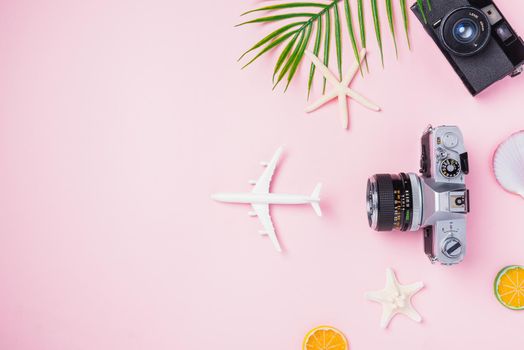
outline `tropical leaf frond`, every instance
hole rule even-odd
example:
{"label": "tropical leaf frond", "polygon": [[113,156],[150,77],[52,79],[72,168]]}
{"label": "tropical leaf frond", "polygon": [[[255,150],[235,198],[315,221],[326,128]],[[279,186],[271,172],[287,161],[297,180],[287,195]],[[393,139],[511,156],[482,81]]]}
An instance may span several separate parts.
{"label": "tropical leaf frond", "polygon": [[[358,16],[360,33],[361,45],[363,49],[367,49],[366,37],[365,22],[364,13],[364,9],[363,0],[357,0],[358,10]],[[369,72],[369,67],[367,59],[367,54],[364,58],[364,59],[366,66],[367,71]]]}
{"label": "tropical leaf frond", "polygon": [[286,91],[290,84],[304,55],[304,53],[309,43],[310,38],[312,30],[312,26],[310,26],[306,29],[306,33],[304,38],[302,42],[296,57],[295,57],[291,67],[288,74],[287,83],[284,91]]}
{"label": "tropical leaf frond", "polygon": [[287,59],[288,58],[291,51],[295,45],[299,34],[300,33],[296,32],[292,39],[290,39],[288,43],[282,51],[280,56],[279,57],[275,66],[273,76],[273,84],[274,82],[275,76],[276,76],[282,66],[282,65]]}
{"label": "tropical leaf frond", "polygon": [[303,42],[305,38],[305,33],[303,30],[298,37],[298,41],[295,45],[293,50],[292,50],[291,54],[282,68],[279,73],[276,81],[273,87],[274,90],[276,87],[288,72],[292,66],[295,59],[299,54]]}
{"label": "tropical leaf frond", "polygon": [[361,74],[363,75],[362,69],[360,63],[361,62],[360,57],[359,50],[354,31],[354,29],[352,21],[352,14],[350,5],[349,0],[344,0],[344,4],[347,26],[350,39],[353,50],[354,56],[355,58],[358,63]]}
{"label": "tropical leaf frond", "polygon": [[[251,24],[264,24],[268,23],[281,24],[263,37],[241,55],[239,60],[243,60],[249,55],[254,55],[242,68],[247,67],[263,55],[282,46],[273,71],[273,79],[274,89],[283,80],[286,85],[284,91],[289,87],[298,70],[308,48],[312,37],[314,42],[312,52],[329,68],[331,44],[333,36],[335,41],[336,63],[338,74],[342,80],[343,55],[344,49],[342,24],[346,24],[349,37],[349,43],[362,74],[360,51],[359,47],[367,49],[364,0],[330,0],[325,3],[296,1],[261,7],[245,12],[241,15],[257,14],[261,16],[235,25],[240,26]],[[371,0],[367,3],[370,5],[377,45],[379,49],[382,66],[384,66],[384,57],[380,18],[377,0]],[[387,19],[395,48],[395,52],[398,58],[398,50],[394,17],[394,0],[385,0]],[[403,19],[403,24],[409,49],[411,49],[409,34],[409,21],[406,0],[400,0],[399,4]],[[417,4],[422,14],[423,20],[427,23],[426,8],[431,10],[431,0],[417,0]],[[316,70],[315,65],[311,64],[309,70],[307,89],[308,99],[312,88]],[[357,34],[353,19],[354,14],[352,1],[356,2],[359,32]],[[326,78],[322,79],[322,92],[326,91]],[[343,1],[344,11],[340,13],[338,5]],[[367,55],[364,59],[369,72]],[[322,49],[322,59],[320,53]]]}
{"label": "tropical leaf frond", "polygon": [[417,0],[417,4],[420,12],[422,16],[424,22],[425,24],[429,23],[427,21],[426,13],[425,12],[423,0]]}
{"label": "tropical leaf frond", "polygon": [[244,22],[240,23],[235,26],[243,26],[241,25],[256,23],[271,22],[289,19],[291,18],[304,17],[312,17],[316,15],[313,13],[290,13],[288,14],[277,15],[271,16],[263,17]]}
{"label": "tropical leaf frond", "polygon": [[[316,37],[313,50],[313,52],[317,58],[320,50],[321,41],[322,37],[322,17],[320,17],[317,23],[316,33]],[[312,63],[311,63],[309,76],[308,81],[308,87],[307,98],[309,99],[310,94],[313,81],[316,68],[316,66]]]}
{"label": "tropical leaf frond", "polygon": [[397,58],[398,60],[398,49],[396,39],[395,29],[394,20],[393,8],[392,4],[392,0],[385,0],[386,4],[386,9],[388,20],[390,30],[394,44],[395,52]]}
{"label": "tropical leaf frond", "polygon": [[248,50],[243,53],[238,60],[239,61],[247,54],[252,51],[260,47],[266,43],[284,33],[288,30],[294,27],[301,25],[302,25],[306,22],[294,22],[278,29],[272,32],[258,42]]}
{"label": "tropical leaf frond", "polygon": [[338,4],[333,5],[334,15],[334,19],[335,39],[336,57],[337,61],[337,65],[340,81],[343,77],[342,76],[342,50],[341,33],[340,18],[338,8]]}
{"label": "tropical leaf frond", "polygon": [[371,0],[371,4],[374,24],[377,43],[379,48],[382,66],[383,68],[384,66],[384,59],[383,48],[381,32],[381,28],[377,0]]}
{"label": "tropical leaf frond", "polygon": [[400,3],[403,20],[404,28],[406,36],[408,47],[411,51],[411,46],[409,32],[409,26],[408,11],[407,7],[406,0],[400,0]]}
{"label": "tropical leaf frond", "polygon": [[[326,18],[326,28],[324,42],[324,54],[323,61],[324,65],[329,66],[330,47],[331,37],[331,17],[329,12],[328,10],[325,14]],[[325,93],[327,80],[324,76],[323,81],[323,85],[322,90],[323,94]]]}
{"label": "tropical leaf frond", "polygon": [[320,3],[300,2],[293,2],[291,3],[287,3],[275,5],[267,6],[255,9],[245,12],[240,16],[243,16],[254,12],[265,11],[271,11],[283,9],[297,8],[304,7],[315,7],[324,8],[328,5]]}
{"label": "tropical leaf frond", "polygon": [[248,66],[261,56],[273,48],[277,46],[283,42],[298,31],[294,31],[286,34],[273,41],[270,43],[263,49],[253,58],[247,63],[242,67],[242,69]]}

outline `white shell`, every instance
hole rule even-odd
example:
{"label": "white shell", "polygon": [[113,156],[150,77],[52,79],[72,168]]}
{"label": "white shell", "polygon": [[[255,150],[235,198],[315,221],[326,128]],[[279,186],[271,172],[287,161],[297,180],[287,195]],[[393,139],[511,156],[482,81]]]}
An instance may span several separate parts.
{"label": "white shell", "polygon": [[514,134],[499,146],[495,153],[493,161],[493,165],[495,176],[500,185],[506,190],[524,197],[524,131],[519,132]]}

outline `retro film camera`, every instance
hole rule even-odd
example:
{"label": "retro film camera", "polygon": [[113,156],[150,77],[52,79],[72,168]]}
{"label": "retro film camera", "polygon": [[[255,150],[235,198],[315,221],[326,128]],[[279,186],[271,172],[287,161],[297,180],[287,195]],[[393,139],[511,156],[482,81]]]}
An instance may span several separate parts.
{"label": "retro film camera", "polygon": [[411,8],[430,36],[441,50],[472,95],[476,95],[497,81],[507,76],[515,77],[523,71],[524,57],[524,43],[514,30],[492,0],[431,0],[431,11],[426,4],[421,12],[419,5],[414,4]]}
{"label": "retro film camera", "polygon": [[469,193],[465,184],[465,175],[469,173],[468,158],[461,132],[456,126],[442,126],[434,128],[430,126],[424,133],[421,140],[422,148],[420,176],[413,173],[387,174],[377,174],[368,179],[366,192],[367,214],[370,227],[377,231],[417,231],[422,228],[424,232],[424,251],[431,261],[447,265],[457,264],[463,260],[466,249],[466,216],[469,211]]}

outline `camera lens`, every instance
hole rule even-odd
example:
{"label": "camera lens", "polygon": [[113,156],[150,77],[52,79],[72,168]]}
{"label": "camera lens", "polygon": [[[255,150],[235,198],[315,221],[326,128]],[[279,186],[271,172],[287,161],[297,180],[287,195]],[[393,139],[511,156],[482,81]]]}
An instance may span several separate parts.
{"label": "camera lens", "polygon": [[441,27],[441,39],[446,49],[455,55],[464,56],[474,55],[483,49],[488,43],[491,36],[491,25],[486,15],[481,10],[471,7],[463,7],[455,10],[446,16],[443,20]]}
{"label": "camera lens", "polygon": [[462,43],[469,43],[475,40],[478,35],[479,31],[476,23],[469,19],[462,19],[455,24],[453,31],[454,38],[458,41]]}
{"label": "camera lens", "polygon": [[398,174],[378,174],[373,176],[368,179],[366,195],[368,221],[371,228],[378,231],[386,231],[399,230],[403,231],[416,230],[420,227],[420,219],[422,207],[422,200],[420,184],[418,177],[414,174],[409,174],[402,173]]}

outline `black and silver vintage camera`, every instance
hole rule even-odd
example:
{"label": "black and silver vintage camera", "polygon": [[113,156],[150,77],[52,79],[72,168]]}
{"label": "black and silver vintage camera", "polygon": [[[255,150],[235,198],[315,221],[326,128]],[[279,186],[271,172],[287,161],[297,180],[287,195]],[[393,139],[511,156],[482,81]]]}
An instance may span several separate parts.
{"label": "black and silver vintage camera", "polygon": [[424,232],[424,251],[433,263],[437,261],[446,265],[457,264],[463,260],[466,248],[466,215],[469,211],[469,193],[465,184],[465,175],[469,173],[468,157],[460,130],[454,126],[442,126],[434,128],[430,126],[422,136],[421,177],[413,173],[387,174],[377,174],[368,179],[366,196],[368,221],[371,228],[377,231],[417,231],[422,227]]}
{"label": "black and silver vintage camera", "polygon": [[422,12],[416,3],[411,8],[462,80],[472,95],[476,95],[497,81],[509,75],[513,77],[523,72],[524,56],[524,42],[517,34],[494,3],[490,0],[431,0],[431,10],[425,5]]}

